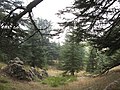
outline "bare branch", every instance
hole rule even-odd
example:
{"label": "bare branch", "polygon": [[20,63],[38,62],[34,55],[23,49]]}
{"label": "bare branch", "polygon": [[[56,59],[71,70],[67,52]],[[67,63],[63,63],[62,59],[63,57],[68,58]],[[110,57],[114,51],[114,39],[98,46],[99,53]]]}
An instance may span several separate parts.
{"label": "bare branch", "polygon": [[43,36],[41,32],[36,25],[33,19],[32,20],[32,16],[30,12],[29,11],[29,16],[32,23],[34,27],[39,33],[41,36],[42,38]]}
{"label": "bare branch", "polygon": [[18,22],[19,19],[27,13],[32,11],[33,8],[43,1],[44,0],[35,0],[33,1],[29,4],[27,6],[25,10],[15,17],[13,22],[15,23]]}
{"label": "bare branch", "polygon": [[[45,29],[49,28],[50,25],[48,26],[47,27],[43,29],[39,29],[36,31],[26,39],[20,43],[19,43],[18,47],[19,46],[24,43],[32,37],[41,30],[47,30]],[[41,35],[43,35],[42,32]]]}

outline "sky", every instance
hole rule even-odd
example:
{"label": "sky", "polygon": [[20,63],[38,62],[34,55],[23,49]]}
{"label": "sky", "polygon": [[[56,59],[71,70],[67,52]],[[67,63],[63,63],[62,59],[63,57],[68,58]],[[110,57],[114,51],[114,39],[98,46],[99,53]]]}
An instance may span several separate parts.
{"label": "sky", "polygon": [[[58,10],[66,9],[64,8],[73,4],[71,3],[75,0],[43,0],[40,4],[36,6],[33,10],[34,17],[39,17],[43,19],[47,19],[47,20],[52,22],[53,23],[53,27],[56,28],[58,27],[57,23],[62,20],[58,17],[56,17],[58,16],[54,14],[58,13]],[[54,38],[53,41],[60,42],[61,43],[64,39],[65,35],[63,34],[61,34],[59,39]],[[34,0],[22,0],[24,1],[26,5],[30,3],[30,2]]]}
{"label": "sky", "polygon": [[[57,15],[54,14],[58,13],[58,10],[61,10],[68,6],[70,6],[74,0],[43,0],[42,2],[33,9],[34,16],[36,17],[40,17],[44,19],[50,20],[54,22],[57,22],[58,20],[58,19]],[[26,4],[26,5],[32,1],[33,0],[25,0]]]}

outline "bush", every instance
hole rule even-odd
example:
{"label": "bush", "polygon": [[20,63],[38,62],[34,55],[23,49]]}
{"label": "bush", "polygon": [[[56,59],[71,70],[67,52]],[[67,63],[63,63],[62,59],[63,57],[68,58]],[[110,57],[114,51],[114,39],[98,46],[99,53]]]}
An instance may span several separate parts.
{"label": "bush", "polygon": [[43,80],[42,83],[43,84],[47,84],[53,87],[57,87],[61,85],[67,84],[68,82],[72,82],[78,79],[74,76],[66,76],[64,77],[60,76],[56,77],[52,76],[54,77],[49,77]]}

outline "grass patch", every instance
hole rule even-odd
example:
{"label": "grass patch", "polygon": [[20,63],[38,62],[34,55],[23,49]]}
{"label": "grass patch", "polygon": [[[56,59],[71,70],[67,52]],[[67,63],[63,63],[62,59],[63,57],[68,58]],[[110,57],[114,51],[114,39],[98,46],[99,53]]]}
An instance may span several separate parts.
{"label": "grass patch", "polygon": [[76,78],[78,77],[72,76],[64,76],[66,77],[60,76],[56,77],[52,76],[54,77],[49,77],[45,79],[42,81],[41,80],[42,84],[46,84],[52,86],[53,87],[57,87],[61,85],[64,85],[70,82],[72,82],[78,79]]}
{"label": "grass patch", "polygon": [[8,78],[6,77],[1,75],[0,78],[0,83],[9,83],[10,82]]}
{"label": "grass patch", "polygon": [[1,84],[0,82],[0,90],[16,90],[9,85],[11,84]]}
{"label": "grass patch", "polygon": [[7,77],[1,76],[0,77],[0,90],[14,90],[11,86],[10,81]]}

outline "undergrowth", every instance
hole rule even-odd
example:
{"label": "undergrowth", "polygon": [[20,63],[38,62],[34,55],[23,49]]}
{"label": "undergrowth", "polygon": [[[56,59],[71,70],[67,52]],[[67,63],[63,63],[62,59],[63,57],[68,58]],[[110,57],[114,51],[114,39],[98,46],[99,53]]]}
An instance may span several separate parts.
{"label": "undergrowth", "polygon": [[57,76],[59,77],[51,76],[53,77],[49,77],[45,79],[42,81],[41,82],[42,84],[46,84],[51,86],[54,87],[59,87],[57,86],[68,84],[66,83],[72,82],[78,79],[76,78],[78,77],[72,76],[68,76],[62,77],[64,76]]}

